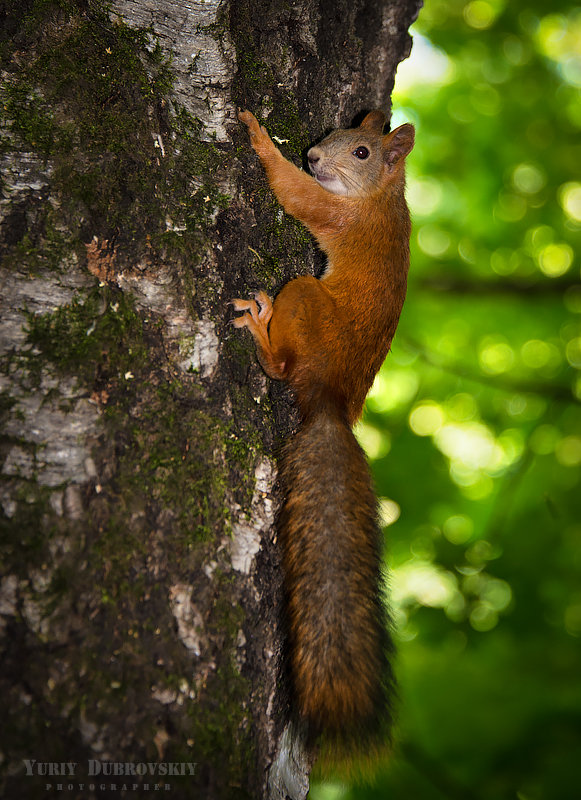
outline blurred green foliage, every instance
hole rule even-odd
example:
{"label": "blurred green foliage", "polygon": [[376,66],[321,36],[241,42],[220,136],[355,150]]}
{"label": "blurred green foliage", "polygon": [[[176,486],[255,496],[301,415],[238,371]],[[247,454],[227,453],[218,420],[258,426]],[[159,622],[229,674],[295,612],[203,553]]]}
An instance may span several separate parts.
{"label": "blurred green foliage", "polygon": [[393,125],[412,119],[417,129],[417,145],[408,160],[408,194],[414,222],[409,292],[393,349],[376,381],[359,434],[371,458],[386,529],[399,652],[397,668],[401,690],[395,754],[370,786],[315,785],[312,800],[418,799],[567,800],[580,797],[581,700],[581,290],[578,254],[581,225],[581,9],[561,3],[496,0],[427,0],[414,29],[414,54],[397,72]]}

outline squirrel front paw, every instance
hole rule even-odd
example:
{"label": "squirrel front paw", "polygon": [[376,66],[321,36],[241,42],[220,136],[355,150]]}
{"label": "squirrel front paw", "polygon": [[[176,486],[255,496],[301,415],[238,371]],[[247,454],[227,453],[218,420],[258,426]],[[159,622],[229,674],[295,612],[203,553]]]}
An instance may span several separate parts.
{"label": "squirrel front paw", "polygon": [[251,143],[256,152],[260,156],[273,149],[274,145],[265,127],[261,125],[253,114],[249,111],[238,111],[238,119],[247,126],[250,136]]}

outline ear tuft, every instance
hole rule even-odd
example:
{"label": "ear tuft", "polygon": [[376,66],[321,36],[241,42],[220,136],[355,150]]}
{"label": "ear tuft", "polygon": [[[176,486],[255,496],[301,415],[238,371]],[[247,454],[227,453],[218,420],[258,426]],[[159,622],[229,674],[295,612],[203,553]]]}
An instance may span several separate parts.
{"label": "ear tuft", "polygon": [[383,155],[385,163],[389,166],[392,167],[407,156],[413,147],[415,139],[415,130],[413,125],[409,123],[405,123],[394,130],[385,136],[383,142]]}
{"label": "ear tuft", "polygon": [[385,115],[381,110],[377,109],[370,112],[364,118],[359,127],[380,135],[382,134],[386,119]]}

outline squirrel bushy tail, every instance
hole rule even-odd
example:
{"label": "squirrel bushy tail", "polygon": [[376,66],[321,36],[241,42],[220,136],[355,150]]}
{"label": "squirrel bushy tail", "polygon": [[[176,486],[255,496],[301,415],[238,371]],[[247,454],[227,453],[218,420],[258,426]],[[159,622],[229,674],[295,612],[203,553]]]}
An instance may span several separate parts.
{"label": "squirrel bushy tail", "polygon": [[367,461],[342,411],[329,402],[312,412],[295,435],[285,446],[282,457],[281,476],[286,495],[279,527],[284,567],[290,670],[296,708],[311,737],[323,734],[325,746],[339,753],[362,749],[387,737],[391,713],[389,704],[393,688],[393,677],[390,656],[393,649],[388,627],[387,613],[382,601],[383,589],[381,533],[377,522],[377,504]]}

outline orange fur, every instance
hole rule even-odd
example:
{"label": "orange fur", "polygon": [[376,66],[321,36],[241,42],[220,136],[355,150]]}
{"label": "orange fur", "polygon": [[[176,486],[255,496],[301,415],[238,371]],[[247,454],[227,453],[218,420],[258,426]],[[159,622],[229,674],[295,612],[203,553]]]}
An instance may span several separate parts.
{"label": "orange fur", "polygon": [[387,618],[381,602],[381,537],[376,518],[376,502],[367,464],[350,428],[362,412],[365,397],[391,345],[405,297],[409,255],[410,220],[404,194],[404,160],[413,145],[413,127],[407,124],[384,136],[382,112],[370,112],[358,129],[335,132],[307,154],[317,180],[285,159],[250,111],[238,114],[250,132],[251,142],[261,160],[271,186],[283,208],[306,225],[328,257],[328,267],[320,280],[304,275],[285,285],[272,304],[263,292],[254,301],[234,300],[235,308],[247,312],[234,323],[249,328],[256,342],[259,359],[269,377],[285,380],[292,389],[304,424],[285,447],[280,474],[286,494],[280,525],[288,624],[289,656],[296,710],[314,734],[326,733],[331,753],[349,742],[365,747],[385,734],[390,712],[385,710],[392,679]]}

